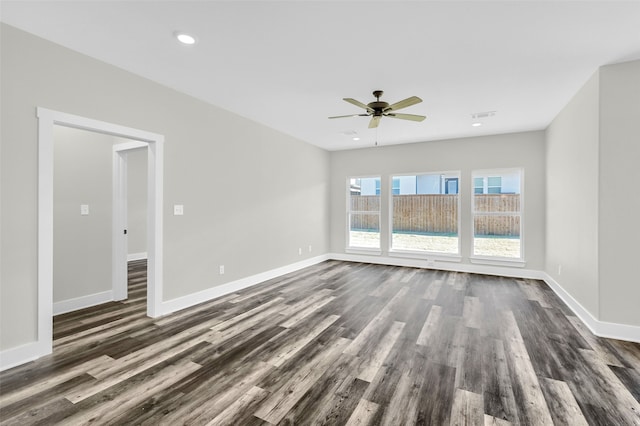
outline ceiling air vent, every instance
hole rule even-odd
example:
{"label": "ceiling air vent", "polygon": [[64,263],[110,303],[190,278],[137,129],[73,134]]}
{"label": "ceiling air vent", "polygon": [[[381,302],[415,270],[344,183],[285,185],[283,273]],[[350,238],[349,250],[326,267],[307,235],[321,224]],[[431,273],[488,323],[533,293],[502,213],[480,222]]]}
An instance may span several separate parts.
{"label": "ceiling air vent", "polygon": [[472,119],[480,119],[487,118],[495,116],[496,112],[497,111],[485,111],[487,112],[482,112],[472,113],[471,116]]}

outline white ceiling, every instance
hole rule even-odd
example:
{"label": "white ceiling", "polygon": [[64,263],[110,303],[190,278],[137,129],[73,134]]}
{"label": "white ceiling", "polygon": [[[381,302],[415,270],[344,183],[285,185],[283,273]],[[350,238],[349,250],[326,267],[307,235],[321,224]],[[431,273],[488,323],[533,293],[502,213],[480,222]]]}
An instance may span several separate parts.
{"label": "white ceiling", "polygon": [[[544,129],[599,66],[640,58],[640,1],[604,1],[469,1],[259,1],[1,1],[1,21],[150,79],[329,150],[372,146],[376,140],[382,145],[531,130]],[[378,130],[367,128],[369,119],[361,117],[328,120],[328,116],[362,112],[341,99],[348,96],[368,104],[375,88],[386,91],[382,99],[392,103],[416,94],[425,101],[401,112],[428,115],[422,123],[384,118]],[[177,29],[192,33],[200,40],[194,47],[180,45],[172,36]],[[495,117],[485,119],[483,127],[471,127],[471,113],[497,110]],[[353,141],[350,132],[356,132],[361,141]]]}

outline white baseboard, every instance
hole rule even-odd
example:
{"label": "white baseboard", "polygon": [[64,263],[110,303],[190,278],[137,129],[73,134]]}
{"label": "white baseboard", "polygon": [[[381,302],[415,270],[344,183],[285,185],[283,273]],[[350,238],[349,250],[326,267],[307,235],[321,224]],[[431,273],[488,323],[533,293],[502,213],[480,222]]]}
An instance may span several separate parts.
{"label": "white baseboard", "polygon": [[133,261],[147,259],[147,252],[141,252],[139,253],[132,253],[127,255],[127,261]]}
{"label": "white baseboard", "polygon": [[165,315],[220,297],[263,282],[316,264],[320,263],[329,259],[328,255],[323,255],[261,273],[207,289],[202,291],[163,302],[161,308],[161,315]]}
{"label": "white baseboard", "polygon": [[393,257],[384,256],[355,254],[331,253],[328,257],[333,260],[337,260],[368,263],[396,266],[401,266],[430,269],[481,274],[519,278],[542,279],[543,275],[542,271],[526,269],[519,267],[507,267],[494,265],[480,264],[469,264],[443,259],[428,260],[424,259],[410,258],[391,256]]}
{"label": "white baseboard", "polygon": [[0,351],[0,371],[2,371],[24,364],[51,353],[51,347],[40,342],[37,341]]}
{"label": "white baseboard", "polygon": [[53,303],[53,316],[74,311],[109,302],[114,300],[112,290],[93,294]]}
{"label": "white baseboard", "polygon": [[549,275],[543,271],[544,276],[543,279],[549,286],[590,330],[594,334],[600,337],[636,342],[640,343],[640,326],[635,326],[601,321],[597,319],[572,296],[556,281]]}

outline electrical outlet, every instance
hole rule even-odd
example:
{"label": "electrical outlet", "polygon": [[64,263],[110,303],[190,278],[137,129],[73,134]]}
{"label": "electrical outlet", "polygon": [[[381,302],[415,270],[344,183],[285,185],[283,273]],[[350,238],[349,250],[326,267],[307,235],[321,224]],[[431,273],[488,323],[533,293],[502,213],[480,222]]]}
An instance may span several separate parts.
{"label": "electrical outlet", "polygon": [[89,215],[89,205],[85,204],[82,204],[80,207],[80,214],[83,215]]}
{"label": "electrical outlet", "polygon": [[308,247],[308,251],[311,252],[312,252],[312,245],[309,245]]}
{"label": "electrical outlet", "polygon": [[225,273],[225,269],[224,265],[220,265],[219,268],[219,274],[222,275]]}
{"label": "electrical outlet", "polygon": [[560,264],[558,264],[558,275],[561,275],[562,271],[562,265]]}
{"label": "electrical outlet", "polygon": [[299,248],[298,250],[298,254],[301,255],[302,255],[302,248]]}
{"label": "electrical outlet", "polygon": [[182,205],[174,205],[174,215],[183,215],[184,213],[184,206]]}

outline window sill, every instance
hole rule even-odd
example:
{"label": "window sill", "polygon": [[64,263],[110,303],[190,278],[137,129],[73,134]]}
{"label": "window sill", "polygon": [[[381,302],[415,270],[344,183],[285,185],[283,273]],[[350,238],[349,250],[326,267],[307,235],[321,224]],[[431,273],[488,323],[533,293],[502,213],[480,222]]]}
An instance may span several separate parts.
{"label": "window sill", "polygon": [[345,248],[345,253],[350,254],[372,255],[376,255],[378,256],[382,254],[382,250],[381,249],[369,248],[360,248],[349,247]]}
{"label": "window sill", "polygon": [[458,263],[462,261],[462,257],[458,255],[429,252],[408,251],[398,250],[390,250],[387,254],[391,257],[407,258],[424,260],[442,262],[454,262]]}
{"label": "window sill", "polygon": [[522,268],[526,266],[526,262],[521,259],[499,258],[477,257],[471,256],[469,259],[471,263],[476,264],[480,264],[496,266],[500,266],[517,267]]}

